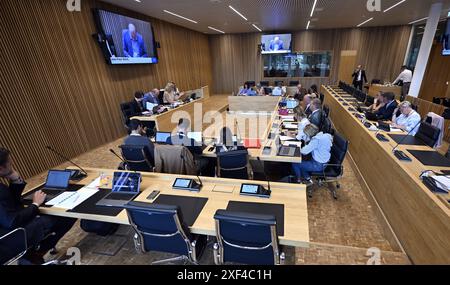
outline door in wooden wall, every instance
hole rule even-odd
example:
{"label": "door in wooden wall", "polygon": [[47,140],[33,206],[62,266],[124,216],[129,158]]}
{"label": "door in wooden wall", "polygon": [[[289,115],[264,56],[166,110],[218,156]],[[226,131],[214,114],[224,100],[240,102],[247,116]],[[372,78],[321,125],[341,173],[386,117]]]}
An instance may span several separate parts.
{"label": "door in wooden wall", "polygon": [[356,50],[343,50],[341,53],[339,68],[338,79],[340,81],[350,83],[352,82],[352,78],[353,70],[354,72],[356,66],[357,52]]}

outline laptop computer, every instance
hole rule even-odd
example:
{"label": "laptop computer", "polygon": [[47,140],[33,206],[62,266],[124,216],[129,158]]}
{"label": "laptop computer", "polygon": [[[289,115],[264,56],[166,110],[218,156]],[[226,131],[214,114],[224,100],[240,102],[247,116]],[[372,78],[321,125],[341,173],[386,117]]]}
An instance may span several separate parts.
{"label": "laptop computer", "polygon": [[289,146],[281,146],[278,153],[278,156],[292,157],[295,156],[297,149],[297,147]]}
{"label": "laptop computer", "polygon": [[129,202],[139,195],[140,191],[141,175],[140,173],[116,172],[114,174],[112,191],[98,202],[97,202],[96,206],[118,207],[122,207]]}
{"label": "laptop computer", "polygon": [[166,144],[168,139],[169,138],[173,135],[169,132],[158,132],[156,133],[155,142],[158,144]]}
{"label": "laptop computer", "polygon": [[370,112],[366,112],[365,115],[367,120],[372,121],[378,121],[378,116],[374,113]]}
{"label": "laptop computer", "polygon": [[293,100],[287,100],[286,103],[286,108],[289,109],[293,109],[297,107],[299,103],[297,102],[299,101]]}
{"label": "laptop computer", "polygon": [[378,129],[379,129],[386,132],[390,132],[391,130],[390,124],[387,123],[382,121],[378,121]]}
{"label": "laptop computer", "polygon": [[[80,189],[84,186],[80,185],[69,185],[70,178],[73,171],[67,170],[50,170],[48,173],[45,185],[40,190],[44,192],[47,196],[44,202],[47,202],[55,198],[59,195],[66,191],[70,190],[75,191]],[[24,200],[28,201],[32,201],[34,194],[34,192],[24,197]]]}

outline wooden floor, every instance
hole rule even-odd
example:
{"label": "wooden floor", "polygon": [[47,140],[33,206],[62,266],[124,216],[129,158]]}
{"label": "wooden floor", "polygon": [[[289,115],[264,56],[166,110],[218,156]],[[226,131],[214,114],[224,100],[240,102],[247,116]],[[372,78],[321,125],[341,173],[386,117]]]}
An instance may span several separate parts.
{"label": "wooden floor", "polygon": [[[345,167],[345,174],[343,179],[338,201],[334,201],[326,188],[317,188],[313,198],[308,201],[308,208],[311,240],[312,246],[308,249],[285,248],[289,264],[365,264],[369,258],[365,256],[368,248],[377,247],[382,251],[382,264],[410,264],[407,256],[402,253],[394,252],[391,246],[381,230],[381,225],[364,195],[350,164],[346,160]],[[136,254],[133,245],[131,227],[121,227],[120,231],[112,237],[104,238],[84,233],[77,224],[58,246],[60,255],[65,253],[67,248],[75,246],[81,248],[83,264],[109,264],[113,265],[128,264],[146,265],[153,261],[172,257],[171,255],[152,253],[141,255]],[[109,152],[110,147],[117,150],[122,141],[121,139],[73,159],[75,162],[87,167],[109,168],[118,166],[120,161]],[[28,187],[41,183],[45,180],[46,172],[28,180]],[[211,247],[202,259],[200,264],[213,264]],[[105,255],[109,250],[113,253],[114,249],[121,249],[112,256]],[[65,163],[58,168],[63,168],[70,165]]]}

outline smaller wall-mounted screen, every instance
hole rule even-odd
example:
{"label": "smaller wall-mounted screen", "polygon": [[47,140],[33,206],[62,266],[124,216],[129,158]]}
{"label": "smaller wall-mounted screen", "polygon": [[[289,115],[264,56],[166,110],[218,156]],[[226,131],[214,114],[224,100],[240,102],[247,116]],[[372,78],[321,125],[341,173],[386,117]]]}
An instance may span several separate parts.
{"label": "smaller wall-mounted screen", "polygon": [[262,54],[273,54],[290,53],[292,50],[292,35],[290,34],[277,34],[273,35],[264,35],[262,36],[261,49]]}
{"label": "smaller wall-mounted screen", "polygon": [[108,63],[113,65],[136,64],[154,64],[158,62],[156,48],[153,31],[151,24],[148,22],[103,10],[97,9],[94,12],[99,32],[98,36],[98,40]]}
{"label": "smaller wall-mounted screen", "polygon": [[442,54],[445,56],[450,56],[450,18],[448,18],[447,21],[446,26],[446,30],[443,36],[443,50]]}
{"label": "smaller wall-mounted screen", "polygon": [[325,78],[330,76],[331,68],[332,55],[331,51],[325,51],[321,52],[302,52],[278,55],[263,55],[264,67],[264,78],[274,77],[321,77]]}

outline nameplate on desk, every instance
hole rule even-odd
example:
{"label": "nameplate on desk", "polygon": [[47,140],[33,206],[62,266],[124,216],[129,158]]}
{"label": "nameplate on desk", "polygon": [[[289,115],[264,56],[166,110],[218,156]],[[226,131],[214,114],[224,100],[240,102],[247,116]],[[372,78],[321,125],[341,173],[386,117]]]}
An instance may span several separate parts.
{"label": "nameplate on desk", "polygon": [[197,183],[197,182],[192,179],[181,178],[177,178],[174,183],[172,187],[175,190],[182,190],[194,192],[200,192],[202,185]]}

